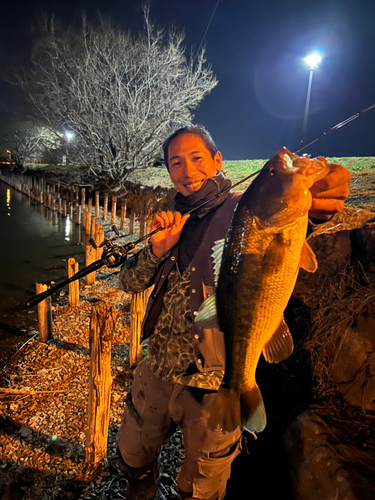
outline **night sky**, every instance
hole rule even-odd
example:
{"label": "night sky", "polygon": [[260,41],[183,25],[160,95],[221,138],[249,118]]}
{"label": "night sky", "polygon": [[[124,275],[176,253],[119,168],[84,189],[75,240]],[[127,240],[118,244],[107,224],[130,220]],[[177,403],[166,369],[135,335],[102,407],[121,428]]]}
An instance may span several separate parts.
{"label": "night sky", "polygon": [[[152,0],[151,17],[159,25],[174,25],[185,32],[187,52],[199,47],[214,10],[217,7],[204,40],[208,61],[220,83],[195,111],[195,122],[205,125],[211,132],[225,159],[243,159],[270,158],[282,145],[294,150],[300,145],[309,73],[309,69],[302,59],[318,46],[324,54],[321,64],[314,72],[306,139],[311,139],[351,116],[375,103],[375,0],[369,0],[218,0],[163,0]],[[53,14],[65,24],[79,23],[82,10],[94,19],[98,12],[112,19],[116,25],[126,30],[139,31],[142,25],[141,1],[131,0],[61,0],[57,2],[42,0],[8,0],[7,6],[3,0],[1,8],[0,61],[2,69],[15,61],[24,59],[29,49],[30,26],[44,13]],[[375,108],[339,130],[333,132],[305,150],[314,156],[375,156]],[[15,104],[14,92],[3,82],[0,86],[0,101],[11,109]],[[3,111],[0,118],[4,121],[7,116]]]}

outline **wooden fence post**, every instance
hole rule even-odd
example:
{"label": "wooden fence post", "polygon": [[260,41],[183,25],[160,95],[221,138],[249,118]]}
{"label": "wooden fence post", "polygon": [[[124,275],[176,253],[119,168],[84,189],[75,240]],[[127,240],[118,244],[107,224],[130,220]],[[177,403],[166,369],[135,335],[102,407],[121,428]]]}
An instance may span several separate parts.
{"label": "wooden fence post", "polygon": [[130,213],[129,230],[129,234],[133,234],[134,232],[135,219],[135,215],[133,212],[131,215]]}
{"label": "wooden fence post", "polygon": [[124,197],[121,201],[121,213],[120,228],[121,230],[124,229],[125,224],[126,212],[126,200]]}
{"label": "wooden fence post", "polygon": [[115,224],[116,212],[116,197],[112,197],[111,214],[111,224]]}
{"label": "wooden fence post", "polygon": [[81,207],[82,213],[85,209],[85,188],[81,188]]}
{"label": "wooden fence post", "polygon": [[95,238],[96,232],[96,221],[95,217],[92,218],[91,227],[91,237]]}
{"label": "wooden fence post", "polygon": [[[96,251],[91,245],[87,245],[85,250],[86,252],[86,267],[93,263],[96,259]],[[86,275],[86,284],[91,284],[95,282],[95,271],[93,271],[93,272]]]}
{"label": "wooden fence post", "polygon": [[146,234],[145,231],[146,218],[143,216],[142,215],[139,219],[139,236],[140,238],[144,236]]}
{"label": "wooden fence post", "polygon": [[87,413],[86,456],[86,464],[93,467],[106,457],[110,406],[111,388],[112,383],[110,362],[111,360],[111,342],[115,328],[116,321],[119,314],[117,310],[111,305],[107,303],[98,303],[93,306],[91,314],[89,335],[90,355],[89,394]]}
{"label": "wooden fence post", "polygon": [[[70,283],[69,284],[69,305],[71,306],[75,306],[79,304],[79,280],[76,280]],[[68,275],[69,279],[71,277],[78,272],[78,262],[76,262],[74,258],[69,258],[68,261]]]}
{"label": "wooden fence post", "polygon": [[77,204],[75,205],[76,209],[75,218],[75,222],[78,226],[81,222],[81,206]]}
{"label": "wooden fence post", "polygon": [[97,190],[95,193],[95,217],[98,218],[99,218],[100,213],[99,198],[99,194],[100,194]]}
{"label": "wooden fence post", "polygon": [[98,246],[97,250],[96,251],[96,260],[98,260],[102,258],[103,251],[103,247],[100,247],[100,245],[104,240],[104,228],[103,230],[102,226],[99,226],[97,230],[97,233],[96,242]]}
{"label": "wooden fence post", "polygon": [[105,222],[106,218],[108,209],[108,193],[106,193],[104,194],[103,211],[103,219]]}
{"label": "wooden fence post", "polygon": [[88,235],[90,234],[91,226],[91,210],[87,210],[86,215],[86,220],[85,231],[86,235]]}
{"label": "wooden fence post", "polygon": [[[37,308],[38,313],[39,331],[39,342],[45,342],[52,338],[52,317],[51,300],[51,296],[38,303]],[[40,294],[48,289],[48,286],[40,283],[36,283],[36,294]]]}

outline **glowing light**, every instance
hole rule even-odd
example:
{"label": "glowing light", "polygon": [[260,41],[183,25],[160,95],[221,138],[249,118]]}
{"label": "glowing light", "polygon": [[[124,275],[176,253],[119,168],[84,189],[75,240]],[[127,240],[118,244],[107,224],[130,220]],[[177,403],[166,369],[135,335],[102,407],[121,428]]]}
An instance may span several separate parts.
{"label": "glowing light", "polygon": [[65,241],[70,241],[71,223],[71,221],[69,217],[66,217],[65,222]]}
{"label": "glowing light", "polygon": [[[11,194],[10,189],[7,189],[6,194],[6,205],[9,212],[11,209],[10,203],[11,199]],[[9,216],[11,215],[8,211],[7,215]]]}
{"label": "glowing light", "polygon": [[66,131],[65,134],[65,136],[68,142],[70,142],[74,137],[74,133],[72,132]]}
{"label": "glowing light", "polygon": [[317,65],[321,62],[322,58],[320,54],[316,52],[310,54],[304,58],[304,61],[309,65],[310,69],[315,69]]}

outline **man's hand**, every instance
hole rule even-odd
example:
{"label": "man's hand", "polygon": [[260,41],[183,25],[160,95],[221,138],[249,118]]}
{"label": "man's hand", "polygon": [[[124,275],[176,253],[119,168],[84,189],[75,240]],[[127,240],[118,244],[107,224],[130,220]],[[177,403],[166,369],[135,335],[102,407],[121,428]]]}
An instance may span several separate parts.
{"label": "man's hand", "polygon": [[173,215],[171,211],[166,212],[162,211],[160,214],[155,216],[151,226],[151,231],[161,227],[164,229],[151,236],[150,240],[153,254],[158,257],[162,257],[166,253],[178,242],[184,225],[190,215],[188,213],[182,217],[178,211]]}
{"label": "man's hand", "polygon": [[350,172],[346,168],[339,164],[328,164],[330,171],[326,176],[314,184],[310,189],[312,196],[312,205],[309,213],[309,217],[322,220],[328,220],[335,214],[339,212],[343,209],[345,199],[349,196],[349,182],[351,178]]}

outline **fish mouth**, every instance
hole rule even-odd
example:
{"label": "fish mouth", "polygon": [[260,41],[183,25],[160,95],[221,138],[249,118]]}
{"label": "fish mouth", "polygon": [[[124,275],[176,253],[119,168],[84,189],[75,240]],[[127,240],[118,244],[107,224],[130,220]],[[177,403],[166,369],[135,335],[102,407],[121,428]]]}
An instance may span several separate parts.
{"label": "fish mouth", "polygon": [[277,153],[279,160],[275,167],[271,167],[269,171],[273,168],[277,169],[281,175],[280,179],[285,179],[284,189],[280,188],[281,193],[277,194],[277,189],[274,201],[275,210],[263,209],[257,213],[263,213],[263,217],[260,217],[259,224],[264,228],[275,226],[281,228],[289,224],[307,213],[311,205],[311,196],[310,189],[314,183],[323,178],[329,171],[327,160],[322,157],[311,159],[309,155],[299,156],[282,147]]}
{"label": "fish mouth", "polygon": [[305,188],[309,189],[313,184],[327,175],[329,171],[328,162],[324,157],[318,157],[313,159],[307,154],[302,155],[301,157],[291,152],[286,148],[281,148],[277,153],[281,158],[284,164],[284,168],[285,168],[296,174],[299,174],[303,176],[303,184]]}

